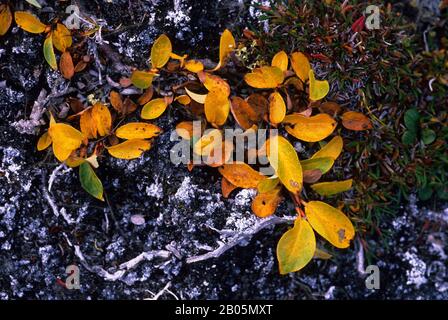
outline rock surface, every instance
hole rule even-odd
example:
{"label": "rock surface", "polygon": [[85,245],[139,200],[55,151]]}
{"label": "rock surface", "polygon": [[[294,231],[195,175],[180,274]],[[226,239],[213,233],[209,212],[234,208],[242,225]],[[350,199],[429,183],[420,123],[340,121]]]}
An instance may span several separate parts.
{"label": "rock surface", "polygon": [[[282,224],[262,230],[251,239],[244,239],[218,258],[187,264],[187,258],[218,248],[220,241],[231,241],[236,235],[251,231],[260,221],[250,212],[250,200],[254,193],[249,190],[237,191],[227,200],[222,198],[219,177],[214,170],[195,168],[191,174],[184,166],[171,164],[169,153],[176,141],[170,141],[170,134],[181,114],[174,110],[156,122],[165,130],[152,149],[138,160],[126,161],[103,157],[98,173],[105,187],[108,203],[102,203],[91,198],[81,189],[76,170],[62,167],[49,156],[36,150],[37,135],[19,133],[13,123],[29,118],[32,106],[42,88],[59,91],[69,85],[46,66],[41,54],[42,36],[31,35],[15,27],[0,42],[0,123],[1,130],[0,155],[0,299],[138,299],[151,298],[169,284],[169,288],[161,294],[160,299],[315,299],[379,298],[400,299],[448,299],[447,238],[448,208],[438,213],[417,207],[414,200],[380,229],[388,233],[383,245],[377,237],[368,241],[376,257],[364,256],[357,241],[353,249],[334,253],[334,258],[328,261],[316,260],[300,273],[280,277],[275,256],[276,243],[288,224]],[[130,25],[125,21],[145,21],[141,24],[110,37],[110,45],[121,54],[126,65],[145,66],[150,45],[158,34],[165,32],[183,46],[177,49],[196,55],[217,47],[218,31],[227,27],[235,30],[242,27],[250,17],[247,2],[208,1],[206,6],[197,1],[174,0],[169,4],[159,1],[141,1],[129,7],[129,1],[86,1],[84,9],[111,26]],[[381,272],[381,289],[367,290],[362,273],[368,260],[378,265]],[[64,287],[65,271],[68,265],[80,266],[80,290],[70,290]],[[285,204],[278,210],[279,216],[291,215],[292,209]],[[128,271],[120,264],[131,264],[136,256],[143,260]],[[51,104],[57,106],[64,102],[64,97],[51,99]],[[49,180],[54,181],[49,192]],[[56,12],[64,11],[56,5]],[[215,230],[228,230],[220,234]]]}

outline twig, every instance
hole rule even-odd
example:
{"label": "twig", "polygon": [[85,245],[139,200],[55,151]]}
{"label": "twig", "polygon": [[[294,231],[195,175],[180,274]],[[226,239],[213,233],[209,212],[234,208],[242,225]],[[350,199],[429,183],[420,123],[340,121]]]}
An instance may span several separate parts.
{"label": "twig", "polygon": [[97,265],[93,266],[89,265],[82,252],[79,245],[74,245],[75,255],[79,258],[81,263],[85,268],[91,272],[95,273],[107,281],[113,281],[122,280],[124,275],[130,270],[135,268],[142,262],[146,260],[151,261],[157,258],[167,260],[171,257],[171,252],[163,250],[143,252],[134,258],[124,263],[120,264],[119,268],[120,269],[113,273],[110,273],[102,267]]}
{"label": "twig", "polygon": [[174,293],[169,290],[170,285],[171,287],[171,282],[168,282],[162,290],[161,290],[156,294],[155,294],[148,290],[153,296],[152,298],[144,299],[147,300],[157,300],[166,292],[170,293],[176,300],[180,300],[179,299]]}
{"label": "twig", "polygon": [[62,163],[54,169],[50,176],[48,183],[48,191],[51,192],[52,186],[57,176],[57,175],[61,169],[65,168],[65,163]]}
{"label": "twig", "polygon": [[293,216],[285,217],[272,216],[262,220],[258,223],[253,226],[248,232],[237,233],[234,238],[232,238],[230,242],[225,243],[218,240],[218,247],[214,250],[204,254],[190,257],[186,259],[187,264],[193,263],[209,259],[218,257],[230,249],[239,244],[245,240],[251,239],[255,234],[262,230],[274,225],[286,223],[291,223],[297,218]]}

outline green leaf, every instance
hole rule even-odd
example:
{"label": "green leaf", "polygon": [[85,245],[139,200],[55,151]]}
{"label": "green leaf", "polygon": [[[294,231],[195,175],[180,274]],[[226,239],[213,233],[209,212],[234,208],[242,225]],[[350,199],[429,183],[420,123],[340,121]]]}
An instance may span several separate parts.
{"label": "green leaf", "polygon": [[433,191],[432,187],[428,186],[422,187],[424,188],[419,189],[418,194],[420,200],[425,201],[430,199],[433,193]]}
{"label": "green leaf", "polygon": [[104,202],[103,193],[103,187],[101,182],[88,162],[85,162],[80,165],[79,170],[79,175],[82,187],[90,194],[94,197]]}
{"label": "green leaf", "polygon": [[437,137],[435,132],[433,130],[429,129],[424,129],[422,132],[422,139],[423,143],[427,145],[433,143]]}
{"label": "green leaf", "polygon": [[407,111],[406,112],[404,116],[404,121],[405,125],[408,130],[413,132],[416,133],[418,129],[418,124],[420,117],[420,115],[416,108],[414,108]]}
{"label": "green leaf", "polygon": [[408,145],[409,145],[413,144],[416,138],[416,133],[408,130],[406,130],[403,135],[402,138],[402,140],[403,144]]}
{"label": "green leaf", "polygon": [[334,163],[334,160],[330,157],[323,157],[321,158],[314,158],[306,160],[300,161],[301,166],[303,171],[312,170],[318,169],[324,174],[330,170]]}
{"label": "green leaf", "polygon": [[44,55],[45,59],[50,66],[53,70],[57,70],[57,63],[54,51],[52,37],[52,33],[49,33],[44,43],[43,50]]}
{"label": "green leaf", "polygon": [[42,7],[37,0],[26,0],[28,3],[40,9],[42,8]]}

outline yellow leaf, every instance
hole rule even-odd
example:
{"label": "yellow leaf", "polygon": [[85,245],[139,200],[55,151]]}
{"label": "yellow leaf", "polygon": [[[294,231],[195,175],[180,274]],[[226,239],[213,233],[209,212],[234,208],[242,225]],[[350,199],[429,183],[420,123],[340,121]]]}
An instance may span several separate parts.
{"label": "yellow leaf", "polygon": [[245,188],[256,188],[260,181],[266,179],[266,177],[255,170],[247,164],[242,162],[226,163],[218,169],[219,171],[229,182],[238,187]]}
{"label": "yellow leaf", "polygon": [[50,66],[53,70],[58,70],[56,58],[54,51],[52,39],[52,33],[49,33],[45,41],[44,40],[43,51],[45,59]]}
{"label": "yellow leaf", "polygon": [[274,136],[266,141],[266,150],[269,161],[283,185],[292,193],[297,194],[301,191],[303,182],[303,175],[298,156],[295,150],[288,140],[280,136]]}
{"label": "yellow leaf", "polygon": [[230,102],[228,98],[219,91],[212,91],[207,94],[204,105],[205,114],[208,122],[213,124],[217,126],[222,126],[226,122],[230,109]]}
{"label": "yellow leaf", "polygon": [[167,107],[167,104],[164,98],[158,98],[152,100],[146,104],[144,106],[141,112],[141,117],[144,119],[155,119],[162,115],[165,111]]}
{"label": "yellow leaf", "polygon": [[149,150],[151,146],[151,144],[149,141],[141,139],[131,139],[133,140],[128,140],[124,142],[110,147],[106,147],[110,155],[116,158],[123,159],[128,159],[126,160],[134,159],[140,157],[143,152]]}
{"label": "yellow leaf", "polygon": [[269,100],[269,118],[271,123],[273,124],[277,124],[283,121],[284,118],[286,114],[286,105],[280,93],[276,92],[274,92],[270,95]]}
{"label": "yellow leaf", "polygon": [[85,136],[88,139],[96,139],[97,137],[97,127],[92,115],[92,108],[88,108],[90,109],[85,110],[81,113],[80,120],[80,127],[81,131]]}
{"label": "yellow leaf", "polygon": [[234,38],[230,31],[226,29],[222,34],[220,40],[220,44],[219,61],[218,65],[212,70],[215,71],[219,69],[225,65],[227,57],[236,47],[235,39]]}
{"label": "yellow leaf", "polygon": [[330,254],[326,251],[317,247],[316,246],[316,250],[313,258],[316,259],[320,259],[327,260],[332,258],[332,255]]}
{"label": "yellow leaf", "polygon": [[146,89],[151,86],[153,79],[157,74],[155,73],[143,71],[136,70],[132,73],[131,77],[131,81],[134,86],[140,89]]}
{"label": "yellow leaf", "polygon": [[191,91],[187,88],[185,88],[185,90],[188,96],[193,100],[201,104],[204,104],[207,95],[205,93],[204,95],[195,93]]}
{"label": "yellow leaf", "polygon": [[352,185],[352,179],[342,181],[326,182],[317,183],[310,186],[314,191],[323,196],[328,196],[347,191],[347,190],[351,189]]}
{"label": "yellow leaf", "polygon": [[347,216],[341,211],[323,202],[317,201],[311,201],[306,204],[305,211],[307,219],[314,230],[336,247],[341,248],[347,248],[350,244],[350,240],[353,239],[355,233],[353,225]]}
{"label": "yellow leaf", "polygon": [[300,161],[302,168],[303,171],[317,170],[316,169],[320,170],[322,174],[324,174],[330,170],[334,163],[334,159],[330,157],[321,157],[317,158],[313,158],[301,161]]}
{"label": "yellow leaf", "polygon": [[257,187],[257,189],[259,193],[263,193],[271,191],[279,184],[280,180],[277,178],[268,178],[261,181],[260,182]]}
{"label": "yellow leaf", "polygon": [[24,11],[16,11],[15,14],[15,20],[18,26],[24,30],[31,33],[41,33],[45,31],[47,27],[45,24],[44,24],[35,16],[34,15]]}
{"label": "yellow leaf", "polygon": [[271,65],[277,67],[283,71],[284,72],[288,70],[288,58],[287,54],[283,51],[280,51],[274,56],[272,60]]}
{"label": "yellow leaf", "polygon": [[309,96],[310,100],[315,101],[323,99],[328,93],[330,88],[329,85],[328,81],[324,80],[323,81],[317,80],[315,78],[313,70],[309,70],[309,78],[310,82],[309,89]]}
{"label": "yellow leaf", "polygon": [[264,89],[275,88],[283,82],[284,76],[282,70],[277,67],[270,67],[267,66],[255,69],[252,72],[245,75],[244,79],[248,85],[255,88]]}
{"label": "yellow leaf", "polygon": [[189,105],[191,102],[191,98],[187,95],[182,95],[178,96],[173,100],[176,101],[183,105]]}
{"label": "yellow leaf", "polygon": [[283,122],[286,123],[292,123],[295,125],[292,127],[286,126],[286,131],[298,139],[309,142],[314,142],[322,140],[329,136],[333,132],[336,127],[336,121],[332,117],[327,114],[320,114],[310,117],[306,117],[302,115],[298,114],[293,114],[286,116]]}
{"label": "yellow leaf", "polygon": [[196,73],[203,70],[204,68],[203,64],[199,61],[195,60],[187,60],[185,64],[185,69],[189,70],[188,71]]}
{"label": "yellow leaf", "polygon": [[92,117],[94,121],[99,135],[102,136],[108,135],[111,129],[112,123],[112,119],[111,114],[109,110],[104,104],[101,103],[97,103],[93,106],[92,111]]}
{"label": "yellow leaf", "polygon": [[[275,211],[280,203],[283,199],[280,194],[281,188],[274,188],[274,189],[264,193],[259,193],[254,199],[251,205],[251,208],[255,215],[261,218],[264,218],[274,214]],[[269,180],[268,178],[264,180]]]}
{"label": "yellow leaf", "polygon": [[310,262],[314,255],[316,247],[316,242],[314,233],[309,223],[305,220],[299,217],[294,223],[294,227],[283,234],[278,243],[276,252],[279,265],[280,273],[285,274],[298,271],[304,267]]}
{"label": "yellow leaf", "polygon": [[86,159],[85,159],[74,154],[71,154],[65,161],[66,164],[71,168],[79,167]]}
{"label": "yellow leaf", "polygon": [[82,133],[69,125],[61,123],[57,123],[50,125],[48,132],[53,142],[53,151],[57,159],[62,162],[66,160],[70,156],[71,152],[79,148],[82,142],[84,137]]}
{"label": "yellow leaf", "polygon": [[63,24],[59,23],[57,23],[56,28],[52,33],[53,43],[54,47],[61,52],[65,52],[72,44],[72,38],[71,33]]}
{"label": "yellow leaf", "polygon": [[4,36],[9,29],[9,28],[12,22],[12,16],[11,11],[8,5],[4,4],[3,4],[1,5],[0,6],[0,36]]}
{"label": "yellow leaf", "polygon": [[291,54],[291,64],[294,71],[299,78],[304,82],[309,78],[309,71],[311,70],[311,66],[308,59],[303,53],[299,52],[295,52]]}
{"label": "yellow leaf", "polygon": [[343,140],[340,136],[336,136],[329,142],[320,150],[314,154],[311,158],[312,159],[328,157],[333,158],[331,159],[336,160],[340,154],[342,150],[343,146]]}
{"label": "yellow leaf", "polygon": [[217,129],[212,129],[207,132],[198,139],[194,145],[193,148],[194,153],[195,153],[199,155],[206,156],[210,155],[213,149],[221,149],[222,147],[222,139],[223,139],[221,131]]}
{"label": "yellow leaf", "polygon": [[37,146],[37,150],[40,151],[47,149],[51,144],[52,143],[52,139],[48,132],[46,132],[39,138]]}
{"label": "yellow leaf", "polygon": [[115,133],[117,137],[124,139],[149,139],[160,134],[162,130],[157,126],[152,124],[140,122],[132,122],[134,123],[129,123],[122,126],[117,129]]}
{"label": "yellow leaf", "polygon": [[205,75],[204,86],[210,91],[220,92],[222,96],[228,97],[230,94],[230,87],[227,82],[220,77],[215,75],[212,75],[208,73],[205,73]]}
{"label": "yellow leaf", "polygon": [[157,38],[153,45],[151,49],[151,61],[153,68],[162,68],[168,61],[171,55],[172,51],[172,47],[170,39],[164,34],[163,34]]}
{"label": "yellow leaf", "polygon": [[70,148],[66,148],[63,144],[59,143],[53,143],[52,146],[53,152],[55,156],[60,162],[64,162],[72,153],[74,150]]}

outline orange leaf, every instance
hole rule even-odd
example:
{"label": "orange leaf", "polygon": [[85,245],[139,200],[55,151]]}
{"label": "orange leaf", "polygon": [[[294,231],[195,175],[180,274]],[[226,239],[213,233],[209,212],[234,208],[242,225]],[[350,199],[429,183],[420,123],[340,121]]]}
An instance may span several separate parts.
{"label": "orange leaf", "polygon": [[60,69],[62,76],[66,79],[70,80],[74,75],[74,66],[73,61],[71,55],[68,51],[66,51],[61,55],[60,62]]}
{"label": "orange leaf", "polygon": [[31,33],[42,33],[46,30],[47,26],[40,21],[37,17],[30,13],[23,11],[16,11],[15,14],[15,20],[18,26],[24,30]]}
{"label": "orange leaf", "polygon": [[237,187],[230,182],[224,177],[222,177],[221,184],[222,194],[224,198],[228,198],[228,197],[232,191],[236,189]]}
{"label": "orange leaf", "polygon": [[228,98],[220,91],[212,91],[207,94],[204,104],[204,108],[206,117],[208,122],[216,126],[222,126],[226,122],[230,109],[230,103]]}
{"label": "orange leaf", "polygon": [[267,217],[273,214],[277,208],[280,203],[283,199],[280,194],[281,188],[276,188],[272,190],[264,193],[259,193],[254,199],[251,205],[251,209],[258,217],[263,218]]}
{"label": "orange leaf", "polygon": [[123,101],[121,96],[118,92],[114,91],[112,91],[111,90],[109,99],[112,106],[117,112],[122,113],[123,109]]}
{"label": "orange leaf", "polygon": [[54,47],[61,52],[65,52],[72,44],[72,38],[71,33],[63,24],[59,23],[57,23],[56,28],[52,33],[53,43]]}
{"label": "orange leaf", "polygon": [[267,178],[255,170],[247,164],[240,162],[236,162],[234,163],[229,163],[224,165],[218,169],[219,171],[229,182],[238,187],[245,188],[257,188],[258,183],[262,180]]}
{"label": "orange leaf", "polygon": [[351,111],[344,113],[342,116],[342,123],[344,127],[350,130],[359,131],[367,130],[372,129],[372,125],[370,119],[363,114],[358,112]]}
{"label": "orange leaf", "polygon": [[80,127],[81,131],[87,139],[96,139],[97,137],[97,127],[92,115],[92,108],[89,108],[82,112],[80,118]]}
{"label": "orange leaf", "polygon": [[249,103],[243,99],[239,97],[235,96],[236,97],[232,97],[231,104],[231,111],[233,116],[235,120],[240,126],[242,129],[246,130],[252,127],[257,121],[258,116]]}
{"label": "orange leaf", "polygon": [[96,125],[98,132],[99,135],[102,136],[109,134],[112,124],[112,119],[111,114],[109,110],[104,104],[100,103],[97,103],[93,106],[92,111],[92,117]]}
{"label": "orange leaf", "polygon": [[12,16],[11,11],[8,5],[4,4],[3,4],[1,5],[0,6],[0,36],[1,36],[5,35],[9,28],[12,22]]}

